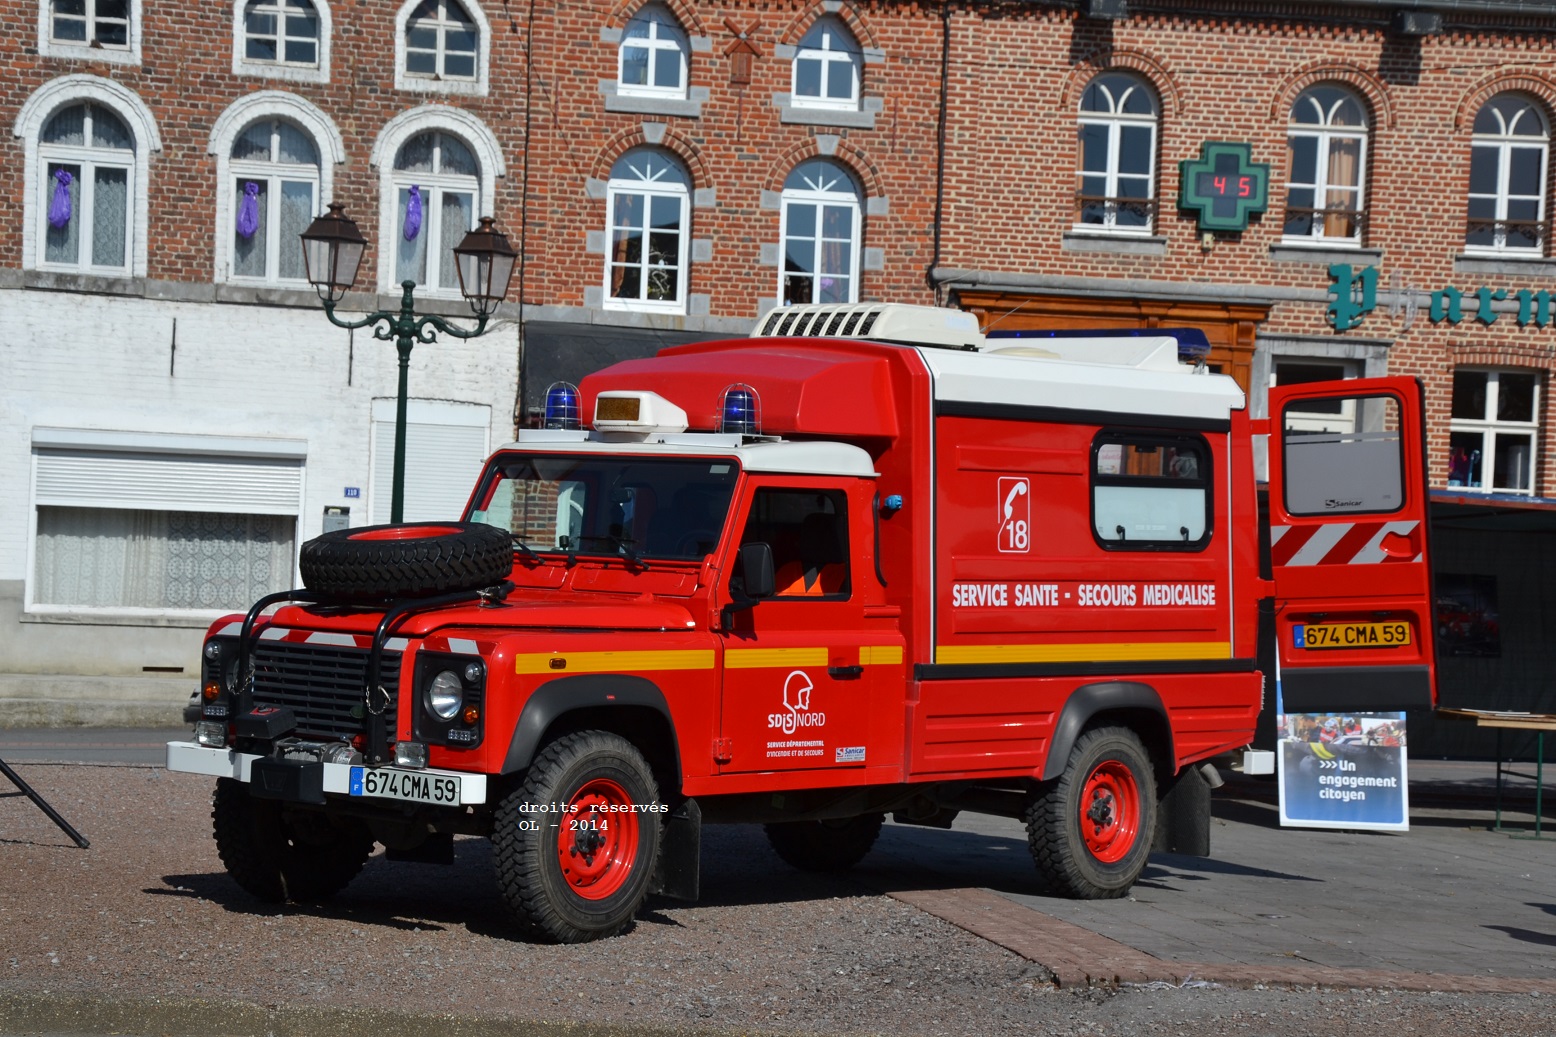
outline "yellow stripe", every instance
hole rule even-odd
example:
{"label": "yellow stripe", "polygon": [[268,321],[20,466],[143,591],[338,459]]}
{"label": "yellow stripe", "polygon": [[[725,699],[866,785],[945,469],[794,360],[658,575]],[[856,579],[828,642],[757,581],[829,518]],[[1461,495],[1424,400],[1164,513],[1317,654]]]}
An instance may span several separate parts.
{"label": "yellow stripe", "polygon": [[1041,663],[1107,661],[1139,661],[1231,658],[1230,642],[1147,642],[1140,643],[1053,644],[940,646],[935,650],[936,664],[1001,663]]}
{"label": "yellow stripe", "polygon": [[860,665],[901,665],[903,658],[903,648],[899,645],[883,645],[881,646],[861,646],[860,653]]}
{"label": "yellow stripe", "polygon": [[1334,759],[1336,755],[1319,742],[1312,742],[1310,745],[1315,755],[1322,759]]}
{"label": "yellow stripe", "polygon": [[824,666],[828,665],[828,650],[824,647],[797,647],[793,648],[731,648],[726,650],[724,660],[726,669],[746,669],[750,668]]}
{"label": "yellow stripe", "polygon": [[[515,672],[519,674],[601,672],[636,672],[662,670],[708,670],[714,668],[714,651],[710,649],[533,653],[516,656]],[[553,666],[552,660],[563,660],[566,666]]]}

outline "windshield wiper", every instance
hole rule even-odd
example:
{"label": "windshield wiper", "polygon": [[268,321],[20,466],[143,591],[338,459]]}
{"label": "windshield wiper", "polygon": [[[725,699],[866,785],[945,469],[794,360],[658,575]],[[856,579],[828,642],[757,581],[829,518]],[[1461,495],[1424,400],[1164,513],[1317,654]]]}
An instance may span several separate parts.
{"label": "windshield wiper", "polygon": [[612,534],[592,535],[580,537],[580,540],[602,542],[614,548],[617,554],[623,558],[630,564],[644,570],[651,568],[648,562],[632,546],[633,538]]}
{"label": "windshield wiper", "polygon": [[515,550],[523,556],[538,563],[543,562],[543,558],[523,541],[518,534],[510,534]]}

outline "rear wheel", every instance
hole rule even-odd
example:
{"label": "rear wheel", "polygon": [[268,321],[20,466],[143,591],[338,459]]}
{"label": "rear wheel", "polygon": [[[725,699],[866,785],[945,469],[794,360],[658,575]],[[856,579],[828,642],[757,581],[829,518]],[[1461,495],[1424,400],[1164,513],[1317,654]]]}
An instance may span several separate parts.
{"label": "rear wheel", "polygon": [[865,857],[878,837],[884,822],[884,813],[871,813],[850,818],[773,823],[763,827],[775,852],[787,863],[802,870],[821,872],[841,872],[852,868]]}
{"label": "rear wheel", "polygon": [[1156,817],[1156,787],[1149,758],[1137,735],[1124,727],[1104,727],[1085,732],[1072,749],[1065,771],[1058,779],[1043,784],[1030,798],[1025,817],[1031,852],[1039,872],[1056,891],[1079,899],[1103,899],[1123,897],[1141,874],[1148,859]]}
{"label": "rear wheel", "polygon": [[661,842],[661,815],[649,809],[658,802],[658,789],[650,769],[638,750],[623,737],[603,731],[584,731],[562,737],[545,748],[534,761],[521,785],[501,800],[492,837],[498,885],[511,914],[528,933],[563,943],[578,943],[612,936],[628,929],[646,897]]}
{"label": "rear wheel", "polygon": [[237,885],[256,898],[269,903],[323,901],[340,891],[359,873],[373,850],[373,839],[364,825],[353,819],[337,819],[315,811],[300,811],[287,817],[278,801],[252,797],[246,784],[233,779],[219,778],[213,798],[213,830],[220,858]]}

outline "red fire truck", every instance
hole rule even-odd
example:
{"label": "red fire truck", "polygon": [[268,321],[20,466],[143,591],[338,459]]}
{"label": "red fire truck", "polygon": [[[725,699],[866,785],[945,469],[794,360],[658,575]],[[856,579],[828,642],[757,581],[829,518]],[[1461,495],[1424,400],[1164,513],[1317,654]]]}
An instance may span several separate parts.
{"label": "red fire truck", "polygon": [[[1359,380],[1270,390],[1271,418],[1252,420],[1236,383],[1183,358],[1182,334],[992,338],[960,311],[890,305],[796,306],[770,311],[752,337],[669,348],[548,391],[547,423],[492,455],[459,521],[335,530],[303,546],[300,587],[212,625],[204,646],[202,712],[193,741],[169,743],[168,767],[217,777],[213,816],[218,852],[238,885],[263,900],[324,898],[345,886],[379,843],[393,859],[450,861],[456,834],[490,838],[500,889],[520,929],[570,943],[623,931],[650,892],[695,898],[702,823],[761,822],[779,856],[800,868],[842,870],[866,855],[885,820],[947,828],[960,810],[1023,819],[1039,874],[1054,891],[1077,897],[1123,896],[1156,848],[1209,853],[1207,762],[1249,744],[1277,664],[1290,709],[1428,707],[1435,701],[1420,390],[1412,379]],[[1255,472],[1268,464],[1267,519]]]}

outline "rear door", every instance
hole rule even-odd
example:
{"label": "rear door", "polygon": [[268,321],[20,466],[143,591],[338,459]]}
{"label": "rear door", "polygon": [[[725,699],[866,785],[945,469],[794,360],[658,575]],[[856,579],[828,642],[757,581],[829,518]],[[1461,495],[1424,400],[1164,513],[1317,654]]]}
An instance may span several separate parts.
{"label": "rear door", "polygon": [[1436,697],[1422,389],[1414,378],[1383,378],[1304,384],[1270,389],[1271,436],[1269,474],[1271,564],[1276,590],[1276,621],[1283,701],[1287,712],[1380,711],[1432,708]]}

